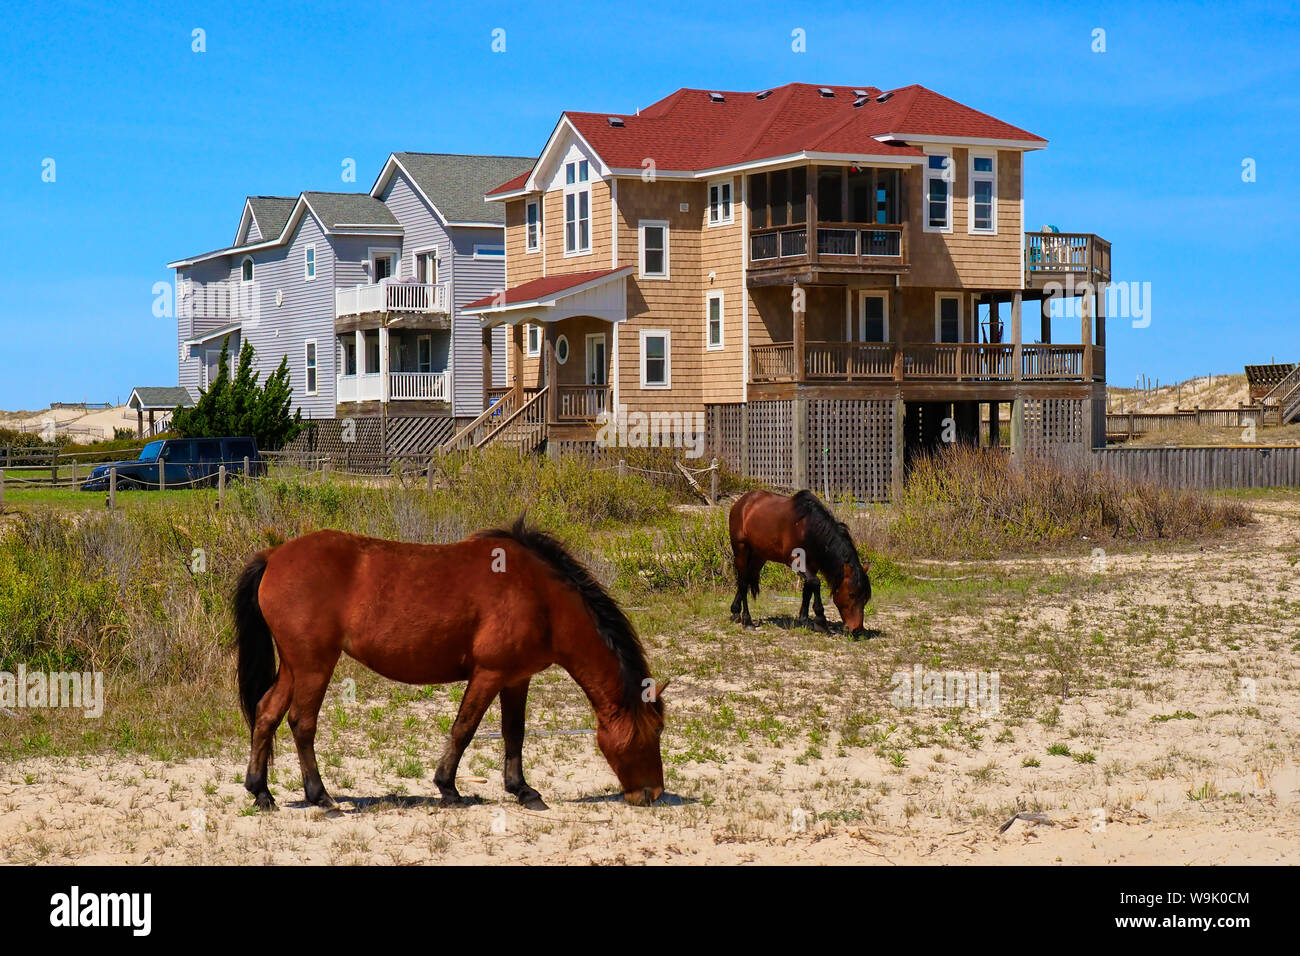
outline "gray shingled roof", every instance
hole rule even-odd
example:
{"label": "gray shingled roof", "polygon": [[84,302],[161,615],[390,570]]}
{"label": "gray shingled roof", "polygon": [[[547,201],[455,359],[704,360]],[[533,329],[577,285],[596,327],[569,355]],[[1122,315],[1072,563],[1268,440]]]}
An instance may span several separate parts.
{"label": "gray shingled roof", "polygon": [[493,156],[400,152],[393,154],[448,222],[505,223],[505,203],[486,203],[483,197],[489,191],[520,174],[531,169],[536,161],[531,157]]}
{"label": "gray shingled roof", "polygon": [[174,408],[178,405],[189,407],[195,404],[187,388],[179,387],[137,387],[133,389],[134,397],[139,398],[140,406],[145,409]]}
{"label": "gray shingled roof", "polygon": [[327,230],[341,225],[399,226],[399,222],[385,204],[365,193],[303,192],[303,196]]}
{"label": "gray shingled roof", "polygon": [[288,220],[297,201],[296,197],[260,196],[250,196],[246,198],[250,205],[261,235],[261,240],[246,240],[244,245],[259,241],[268,241],[278,238]]}

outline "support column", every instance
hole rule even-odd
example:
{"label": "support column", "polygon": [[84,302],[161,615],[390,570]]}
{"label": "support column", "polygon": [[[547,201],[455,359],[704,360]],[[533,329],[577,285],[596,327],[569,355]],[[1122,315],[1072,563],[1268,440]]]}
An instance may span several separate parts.
{"label": "support column", "polygon": [[523,371],[525,354],[524,333],[523,323],[517,323],[511,326],[512,338],[511,373],[510,384],[515,394],[516,407],[522,403],[522,392],[524,385]]}
{"label": "support column", "polygon": [[489,406],[490,399],[489,395],[492,384],[492,367],[493,363],[492,342],[494,330],[490,328],[486,328],[481,331],[482,369],[482,410],[486,410]]}
{"label": "support column", "polygon": [[1018,383],[1023,379],[1022,304],[1022,292],[1018,290],[1013,293],[1011,308],[1011,327],[1013,350],[1013,380]]}
{"label": "support column", "polygon": [[902,384],[904,371],[902,343],[902,327],[903,323],[902,312],[901,291],[896,285],[889,296],[889,337],[894,350],[893,359],[893,372],[894,382]]}
{"label": "support column", "polygon": [[390,364],[389,347],[389,335],[387,327],[382,325],[379,328],[379,367],[381,386],[380,394],[382,403],[386,406],[390,399],[390,385],[389,368]]}
{"label": "support column", "polygon": [[1094,402],[1091,396],[1093,376],[1093,360],[1092,329],[1094,302],[1094,287],[1089,286],[1085,290],[1080,300],[1082,356],[1082,376],[1089,389],[1089,397],[1083,400],[1083,419],[1082,426],[1085,448],[1094,448],[1093,414]]}
{"label": "support column", "polygon": [[808,485],[808,401],[806,396],[800,393],[792,399],[792,455],[791,484],[796,491],[806,489]]}
{"label": "support column", "polygon": [[1051,299],[1044,297],[1040,301],[1040,321],[1041,325],[1040,342],[1044,344],[1051,344],[1051,320],[1050,313]]}
{"label": "support column", "polygon": [[548,424],[555,424],[559,419],[560,402],[558,376],[558,365],[555,352],[555,342],[558,336],[555,323],[545,323],[545,330],[543,351],[545,367],[545,384],[547,388],[546,405],[547,409],[546,418]]}
{"label": "support column", "polygon": [[141,406],[137,411],[138,426],[137,429],[137,438],[144,438],[144,416],[143,407]]}
{"label": "support column", "polygon": [[801,382],[805,381],[806,329],[806,291],[796,282],[792,287],[792,319],[793,323],[792,342],[792,359],[794,366],[794,381]]}
{"label": "support column", "polygon": [[893,435],[891,459],[891,500],[896,504],[903,494],[904,479],[905,425],[905,403],[900,393],[893,399]]}
{"label": "support column", "polygon": [[994,401],[989,401],[989,447],[995,449],[1000,447],[1000,402]]}

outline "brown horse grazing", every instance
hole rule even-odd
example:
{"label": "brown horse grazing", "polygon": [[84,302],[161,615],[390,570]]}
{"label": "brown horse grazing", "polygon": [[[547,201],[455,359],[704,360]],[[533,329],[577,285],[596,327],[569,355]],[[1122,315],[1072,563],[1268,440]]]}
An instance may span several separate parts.
{"label": "brown horse grazing", "polygon": [[803,490],[790,497],[763,491],[749,491],[734,503],[729,515],[729,528],[737,579],[737,592],[731,607],[732,620],[752,627],[747,592],[758,595],[760,570],[768,560],[791,566],[801,573],[804,582],[799,620],[807,623],[811,598],[818,628],[828,630],[817,573],[826,577],[833,600],[840,612],[844,625],[854,638],[862,637],[864,608],[871,596],[870,581],[846,525],[836,519],[810,491]]}
{"label": "brown horse grazing", "polygon": [[526,699],[531,676],[558,663],[583,689],[599,721],[596,740],[631,804],[651,804],[664,790],[660,737],[664,723],[661,691],[650,678],[641,643],[623,611],[591,574],[550,535],[526,528],[521,517],[512,529],[487,531],[451,545],[408,544],[330,531],[314,532],[257,554],[242,572],[233,599],[238,635],[238,680],[242,709],[251,731],[251,753],[245,783],[260,809],[275,808],[266,781],[274,734],[286,711],[298,751],[307,802],[327,809],[335,806],[321,782],[314,751],[317,717],[338,659],[343,652],[389,679],[423,685],[468,681],[460,707],[434,778],[445,806],[461,801],[454,783],[459,761],[493,699],[500,696],[505,789],[529,809],[547,809],[539,794],[525,782],[522,765]]}

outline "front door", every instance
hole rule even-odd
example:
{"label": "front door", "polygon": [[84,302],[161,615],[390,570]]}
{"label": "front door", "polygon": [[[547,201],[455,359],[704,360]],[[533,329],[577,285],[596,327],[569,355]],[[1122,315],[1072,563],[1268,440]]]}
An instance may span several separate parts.
{"label": "front door", "polygon": [[599,386],[600,390],[593,396],[592,408],[596,412],[606,411],[606,393],[603,387],[607,385],[607,347],[605,333],[596,333],[585,336],[586,383],[592,386]]}
{"label": "front door", "polygon": [[881,294],[871,293],[863,293],[860,302],[855,341],[867,343],[885,343],[888,339],[887,316],[887,297]]}

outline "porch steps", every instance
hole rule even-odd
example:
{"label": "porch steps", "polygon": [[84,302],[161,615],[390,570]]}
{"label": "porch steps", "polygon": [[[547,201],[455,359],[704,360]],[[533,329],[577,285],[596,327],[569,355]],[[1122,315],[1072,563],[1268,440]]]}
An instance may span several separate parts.
{"label": "porch steps", "polygon": [[514,391],[510,392],[444,443],[441,447],[443,453],[473,449],[481,449],[493,444],[516,446],[522,453],[534,451],[546,441],[547,428],[545,419],[547,388],[543,387],[520,404],[520,394]]}
{"label": "porch steps", "polygon": [[1293,421],[1300,413],[1300,363],[1294,368],[1266,394],[1262,402],[1266,405],[1274,405],[1278,407],[1280,415],[1279,424],[1285,425]]}

